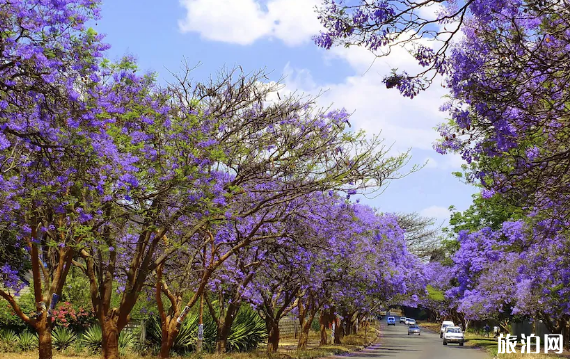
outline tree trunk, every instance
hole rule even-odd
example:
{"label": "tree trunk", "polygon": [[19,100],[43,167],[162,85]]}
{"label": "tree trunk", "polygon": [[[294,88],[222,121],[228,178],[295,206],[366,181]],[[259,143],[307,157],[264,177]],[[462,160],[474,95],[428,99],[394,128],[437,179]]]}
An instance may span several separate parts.
{"label": "tree trunk", "polygon": [[[309,313],[309,317],[305,320],[304,320],[300,329],[301,329],[298,345],[298,349],[304,350],[307,348],[308,340],[309,335],[313,320],[314,320],[316,313],[315,309]],[[326,336],[326,331],[325,334]]]}
{"label": "tree trunk", "polygon": [[106,319],[101,321],[102,337],[102,351],[104,359],[119,359],[119,344],[118,342],[119,332],[116,320],[112,319]]}
{"label": "tree trunk", "polygon": [[302,329],[299,336],[298,345],[298,349],[300,350],[304,350],[307,348],[309,332]]}
{"label": "tree trunk", "polygon": [[562,340],[564,340],[565,341],[564,346],[564,348],[569,349],[570,349],[570,323],[567,318],[569,317],[565,316],[566,319],[564,319],[564,333],[562,336]]}
{"label": "tree trunk", "polygon": [[170,357],[170,353],[175,341],[176,337],[178,334],[179,328],[177,324],[178,311],[177,310],[174,316],[167,316],[164,323],[161,323],[161,341],[160,358],[165,359]]}
{"label": "tree trunk", "polygon": [[320,345],[326,345],[328,340],[328,335],[327,337],[326,329],[329,323],[328,318],[328,316],[325,309],[321,313],[319,320],[320,326]]}
{"label": "tree trunk", "polygon": [[268,338],[267,352],[269,353],[273,353],[277,352],[279,345],[279,322],[278,322],[271,320],[267,322]]}
{"label": "tree trunk", "polygon": [[335,323],[336,329],[334,335],[334,344],[342,344],[341,342],[342,336],[343,338],[342,331],[342,327],[341,323],[336,316],[333,316],[333,323]]}
{"label": "tree trunk", "polygon": [[38,349],[39,347],[39,359],[52,359],[52,339],[51,332],[47,325],[46,318],[43,318],[39,325],[35,327],[38,334],[39,344]]}
{"label": "tree trunk", "polygon": [[216,342],[216,353],[219,354],[223,354],[226,352],[227,348],[227,337],[225,338],[218,338]]}
{"label": "tree trunk", "polygon": [[227,339],[229,336],[235,317],[241,306],[241,302],[239,303],[230,303],[229,305],[223,321],[218,322],[217,334],[216,351],[219,354],[225,353],[227,349]]}

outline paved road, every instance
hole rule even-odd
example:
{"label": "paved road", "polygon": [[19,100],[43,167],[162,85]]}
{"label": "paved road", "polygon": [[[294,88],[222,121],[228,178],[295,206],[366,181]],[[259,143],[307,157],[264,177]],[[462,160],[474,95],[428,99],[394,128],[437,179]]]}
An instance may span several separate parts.
{"label": "paved road", "polygon": [[450,344],[447,346],[443,346],[438,334],[426,331],[422,331],[421,335],[407,336],[407,326],[403,324],[398,324],[400,318],[396,317],[397,326],[386,326],[385,318],[381,324],[381,344],[373,346],[362,352],[349,355],[345,355],[345,357],[366,359],[376,358],[405,359],[489,359],[488,355],[480,350],[465,346],[461,347],[456,344]]}

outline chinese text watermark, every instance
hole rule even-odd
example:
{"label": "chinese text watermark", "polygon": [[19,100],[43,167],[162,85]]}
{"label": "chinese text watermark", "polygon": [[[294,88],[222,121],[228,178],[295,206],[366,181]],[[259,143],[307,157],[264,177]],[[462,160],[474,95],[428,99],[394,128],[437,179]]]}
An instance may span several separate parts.
{"label": "chinese text watermark", "polygon": [[[529,353],[537,354],[541,352],[542,347],[544,354],[553,353],[561,354],[563,350],[563,336],[560,334],[548,334],[544,335],[543,345],[541,347],[541,338],[534,334],[528,335],[522,334],[520,341],[521,346],[520,349],[520,353],[524,354]],[[516,346],[518,342],[517,337],[509,334],[506,335],[500,334],[498,338],[498,353],[503,354],[516,353]]]}

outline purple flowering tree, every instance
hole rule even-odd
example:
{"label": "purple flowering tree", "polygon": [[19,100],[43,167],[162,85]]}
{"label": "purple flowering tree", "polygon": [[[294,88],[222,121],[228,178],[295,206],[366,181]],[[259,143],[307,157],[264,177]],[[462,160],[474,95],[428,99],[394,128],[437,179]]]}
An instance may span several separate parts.
{"label": "purple flowering tree", "polygon": [[[100,159],[96,170],[105,174],[96,186],[98,197],[93,202],[98,208],[98,214],[90,219],[92,226],[89,239],[80,249],[80,258],[74,262],[89,278],[92,303],[103,332],[103,357],[108,358],[118,358],[118,336],[130,319],[130,315],[149,276],[169,256],[201,230],[208,221],[205,217],[189,223],[185,233],[175,245],[169,245],[169,232],[187,213],[208,207],[208,202],[215,198],[215,189],[223,185],[226,177],[218,171],[210,171],[207,159],[215,156],[210,154],[215,149],[202,130],[194,125],[199,120],[195,114],[189,113],[182,119],[171,105],[171,97],[164,91],[156,87],[152,76],[139,76],[131,59],[125,59],[117,64],[106,63],[100,74],[103,86],[97,89],[107,99],[104,115],[114,120],[103,128],[114,146],[104,147],[108,157]],[[121,300],[116,308],[111,303],[112,293],[118,289]],[[211,217],[215,218],[220,213],[213,213]],[[119,288],[114,288],[115,283],[119,283]]]}
{"label": "purple flowering tree", "polygon": [[[554,18],[558,10],[566,8],[563,0],[545,1],[497,1],[485,0],[445,1],[433,0],[421,1],[399,0],[348,1],[344,0],[323,0],[318,10],[318,17],[326,29],[313,39],[317,45],[326,49],[336,46],[357,46],[364,47],[380,57],[389,55],[394,47],[404,46],[416,60],[421,69],[415,73],[410,74],[405,70],[394,69],[392,74],[384,78],[384,82],[388,88],[397,88],[404,96],[413,97],[430,85],[438,74],[449,74],[456,66],[450,58],[455,48],[455,44],[468,27],[475,23],[482,41],[489,41],[491,36],[485,37],[489,29],[499,29],[498,23],[505,25],[501,29],[504,39],[517,39],[513,32],[508,34],[509,22],[515,20],[514,30],[521,24],[530,24],[535,27],[541,23],[534,15],[540,18]],[[511,66],[507,61],[503,61],[499,66]]]}
{"label": "purple flowering tree", "polygon": [[457,274],[457,285],[447,291],[447,296],[458,299],[458,311],[464,314],[466,319],[482,319],[493,318],[499,320],[504,331],[508,331],[509,321],[516,316],[528,317],[542,320],[551,332],[556,333],[567,330],[569,314],[569,309],[566,303],[568,280],[566,266],[567,239],[551,221],[542,221],[532,224],[517,221],[504,223],[501,229],[494,231],[488,228],[473,233],[461,232],[459,238],[460,248],[453,257],[455,264],[453,272]]}
{"label": "purple flowering tree", "polygon": [[[177,84],[168,90],[178,113],[195,115],[205,140],[213,149],[210,155],[200,158],[208,167],[209,174],[223,177],[223,181],[211,189],[213,197],[184,213],[184,220],[200,225],[202,229],[213,228],[227,221],[239,226],[251,226],[248,234],[235,241],[229,241],[213,232],[206,236],[196,237],[197,232],[169,233],[169,239],[177,243],[199,238],[192,246],[198,248],[209,248],[210,260],[201,262],[201,274],[193,295],[185,307],[192,308],[201,297],[214,271],[239,250],[255,241],[264,239],[263,227],[287,217],[292,202],[325,189],[349,191],[362,190],[382,185],[386,181],[401,176],[398,172],[408,156],[388,157],[378,138],[364,140],[364,133],[347,133],[348,115],[345,111],[323,111],[315,107],[313,99],[290,97],[273,101],[271,95],[276,95],[280,85],[262,84],[263,74],[246,75],[237,71],[232,71],[207,84],[192,84],[188,72],[183,73]],[[167,315],[162,333],[168,333],[162,356],[170,354],[168,342],[172,343],[179,330],[178,322],[183,320],[187,313],[180,308],[172,313],[181,313],[180,317]],[[160,261],[167,260],[169,255],[160,255]],[[206,176],[201,182],[210,183]]]}
{"label": "purple flowering tree", "polygon": [[[564,217],[568,214],[565,205],[567,194],[567,160],[564,142],[567,135],[564,120],[568,115],[567,69],[570,64],[565,58],[570,41],[568,23],[570,16],[569,8],[555,1],[542,4],[535,2],[523,3],[511,2],[501,11],[484,19],[473,18],[464,29],[465,38],[454,50],[450,59],[453,69],[447,82],[451,90],[451,101],[444,107],[450,112],[452,120],[449,124],[440,126],[442,138],[436,149],[442,153],[457,152],[471,165],[468,179],[480,182],[485,188],[484,195],[488,198],[497,192],[516,205],[550,213],[549,216]],[[498,96],[489,96],[492,92]]]}
{"label": "purple flowering tree", "polygon": [[[32,0],[3,3],[0,7],[0,47],[2,51],[2,63],[0,67],[0,115],[2,126],[0,137],[1,177],[1,192],[0,196],[2,243],[22,255],[27,263],[19,262],[8,256],[3,264],[4,282],[0,295],[8,301],[18,316],[38,332],[40,358],[52,358],[51,335],[54,319],[51,315],[78,248],[89,236],[90,220],[99,210],[90,205],[97,194],[95,184],[104,174],[97,170],[97,162],[106,155],[102,148],[113,148],[106,133],[100,130],[109,122],[109,118],[99,117],[103,109],[98,103],[105,97],[93,90],[100,86],[96,73],[99,68],[101,52],[107,47],[100,43],[100,36],[85,27],[86,22],[98,17],[97,1],[67,1],[49,2]],[[37,309],[35,313],[23,313],[14,297],[24,284],[21,279],[29,264],[33,280],[28,284],[32,289]]]}

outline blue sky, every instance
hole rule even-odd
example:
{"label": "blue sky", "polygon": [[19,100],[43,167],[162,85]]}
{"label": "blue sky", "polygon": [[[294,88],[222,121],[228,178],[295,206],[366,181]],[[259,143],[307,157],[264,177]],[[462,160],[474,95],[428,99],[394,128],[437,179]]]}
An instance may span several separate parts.
{"label": "blue sky", "polygon": [[230,68],[240,64],[246,72],[266,68],[272,81],[285,77],[284,83],[287,91],[299,91],[315,94],[325,91],[319,98],[321,106],[345,107],[349,112],[354,112],[351,122],[354,128],[363,129],[368,133],[380,133],[394,153],[411,149],[411,163],[428,163],[422,170],[390,184],[383,194],[363,202],[387,212],[417,212],[444,221],[448,216],[447,208],[451,205],[462,211],[471,204],[471,194],[477,190],[460,182],[450,173],[460,169],[461,159],[452,155],[441,156],[431,148],[438,135],[433,127],[445,120],[445,114],[439,111],[439,107],[444,101],[445,90],[437,84],[412,100],[401,97],[397,91],[386,89],[380,80],[391,68],[400,67],[413,70],[416,65],[404,49],[394,51],[390,57],[377,59],[366,50],[358,48],[339,48],[327,51],[318,48],[311,42],[311,36],[319,31],[320,25],[313,10],[320,0],[202,0],[116,0],[103,2],[102,17],[95,26],[98,32],[106,34],[106,42],[112,46],[109,54],[112,60],[127,54],[137,57],[140,69],[157,72],[162,83],[171,79],[170,71],[175,72],[180,69],[184,58],[190,65],[201,64],[194,72],[195,79],[201,80],[213,75],[223,67]]}

